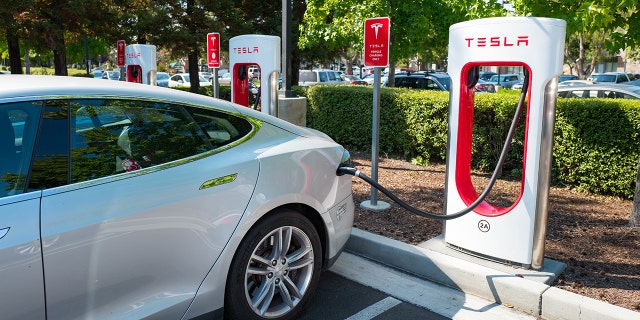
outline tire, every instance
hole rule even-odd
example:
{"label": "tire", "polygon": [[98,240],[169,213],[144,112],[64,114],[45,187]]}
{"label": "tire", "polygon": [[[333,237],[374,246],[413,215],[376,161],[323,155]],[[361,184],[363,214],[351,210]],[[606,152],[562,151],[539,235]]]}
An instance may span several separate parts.
{"label": "tire", "polygon": [[294,211],[284,210],[271,215],[252,228],[240,245],[230,266],[225,295],[225,319],[295,319],[309,301],[318,284],[322,262],[322,250],[318,234],[311,222],[302,215]]}

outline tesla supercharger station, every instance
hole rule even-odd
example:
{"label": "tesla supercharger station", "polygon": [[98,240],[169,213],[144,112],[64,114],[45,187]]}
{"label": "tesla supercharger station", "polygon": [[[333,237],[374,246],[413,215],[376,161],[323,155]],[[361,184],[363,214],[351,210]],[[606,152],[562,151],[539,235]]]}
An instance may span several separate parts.
{"label": "tesla supercharger station", "polygon": [[155,85],[156,81],[157,64],[156,59],[156,48],[154,45],[136,44],[132,44],[125,47],[125,59],[126,81]]}
{"label": "tesla supercharger station", "polygon": [[450,27],[448,67],[451,83],[446,188],[446,214],[452,214],[465,208],[479,198],[470,176],[473,129],[474,87],[467,86],[474,68],[484,66],[515,66],[528,71],[530,78],[527,98],[524,149],[522,168],[522,182],[518,197],[510,207],[500,207],[485,201],[468,214],[445,222],[443,241],[455,248],[486,258],[541,269],[544,256],[544,243],[546,231],[547,211],[557,86],[556,78],[562,71],[566,21],[557,19],[524,17],[504,17],[483,19],[458,23]]}
{"label": "tesla supercharger station", "polygon": [[260,89],[261,111],[270,115],[277,116],[277,101],[278,77],[281,67],[280,59],[281,55],[281,48],[280,37],[264,35],[242,35],[231,38],[229,42],[229,49],[231,77],[232,102],[249,107],[249,101],[248,68],[256,64],[260,69]]}

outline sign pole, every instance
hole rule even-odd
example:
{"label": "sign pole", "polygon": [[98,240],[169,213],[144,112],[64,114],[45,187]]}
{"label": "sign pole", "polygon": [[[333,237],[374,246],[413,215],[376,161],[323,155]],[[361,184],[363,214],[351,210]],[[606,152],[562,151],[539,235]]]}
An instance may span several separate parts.
{"label": "sign pole", "polygon": [[[370,66],[374,67],[373,99],[372,120],[372,145],[371,168],[371,179],[378,182],[379,138],[381,75],[380,68],[388,65],[389,57],[389,43],[390,21],[387,16],[382,18],[374,18],[365,20],[364,62],[365,66]],[[371,199],[361,203],[361,207],[366,210],[379,211],[387,210],[391,207],[389,203],[382,201],[378,201],[377,189],[371,186]]]}

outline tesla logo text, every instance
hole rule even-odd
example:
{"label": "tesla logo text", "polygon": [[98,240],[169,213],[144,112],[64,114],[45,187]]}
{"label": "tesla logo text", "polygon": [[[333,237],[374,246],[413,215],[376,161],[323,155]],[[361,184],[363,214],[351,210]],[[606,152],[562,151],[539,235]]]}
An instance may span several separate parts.
{"label": "tesla logo text", "polygon": [[126,57],[130,59],[133,59],[138,58],[142,55],[141,54],[140,52],[132,52],[134,53],[129,52],[127,54],[126,52]]}
{"label": "tesla logo text", "polygon": [[253,46],[255,47],[245,47],[233,48],[233,51],[237,54],[249,54],[258,53],[259,51],[259,47],[257,46]]}
{"label": "tesla logo text", "polygon": [[487,37],[469,38],[465,38],[467,43],[467,47],[498,47],[505,46],[503,47],[518,46],[529,46],[529,36],[525,36],[509,37],[505,36],[503,37]]}

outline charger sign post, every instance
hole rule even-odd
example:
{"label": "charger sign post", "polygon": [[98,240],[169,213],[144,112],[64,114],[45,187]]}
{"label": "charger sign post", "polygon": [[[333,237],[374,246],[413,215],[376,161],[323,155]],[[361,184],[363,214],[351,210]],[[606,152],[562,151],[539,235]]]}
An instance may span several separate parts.
{"label": "charger sign post", "polygon": [[373,18],[365,20],[364,43],[364,65],[370,67],[386,67],[389,62],[389,51],[390,19],[387,17],[380,17],[378,18]]}
{"label": "charger sign post", "polygon": [[125,41],[123,40],[118,40],[117,43],[117,66],[120,67],[124,67],[125,65]]}
{"label": "charger sign post", "polygon": [[[390,19],[386,17],[366,19],[364,27],[364,48],[363,52],[364,58],[364,65],[370,67],[374,68],[373,98],[372,123],[372,162],[371,177],[374,181],[378,182],[378,160],[379,128],[380,116],[379,112],[380,106],[380,67],[386,67],[389,62],[389,49]],[[378,201],[377,196],[377,191],[373,186],[371,189],[371,199],[361,203],[361,207],[367,210],[378,211],[386,210],[390,208],[390,204],[383,201]]]}
{"label": "charger sign post", "polygon": [[208,67],[213,68],[220,68],[220,33],[208,33],[207,38],[207,45]]}

